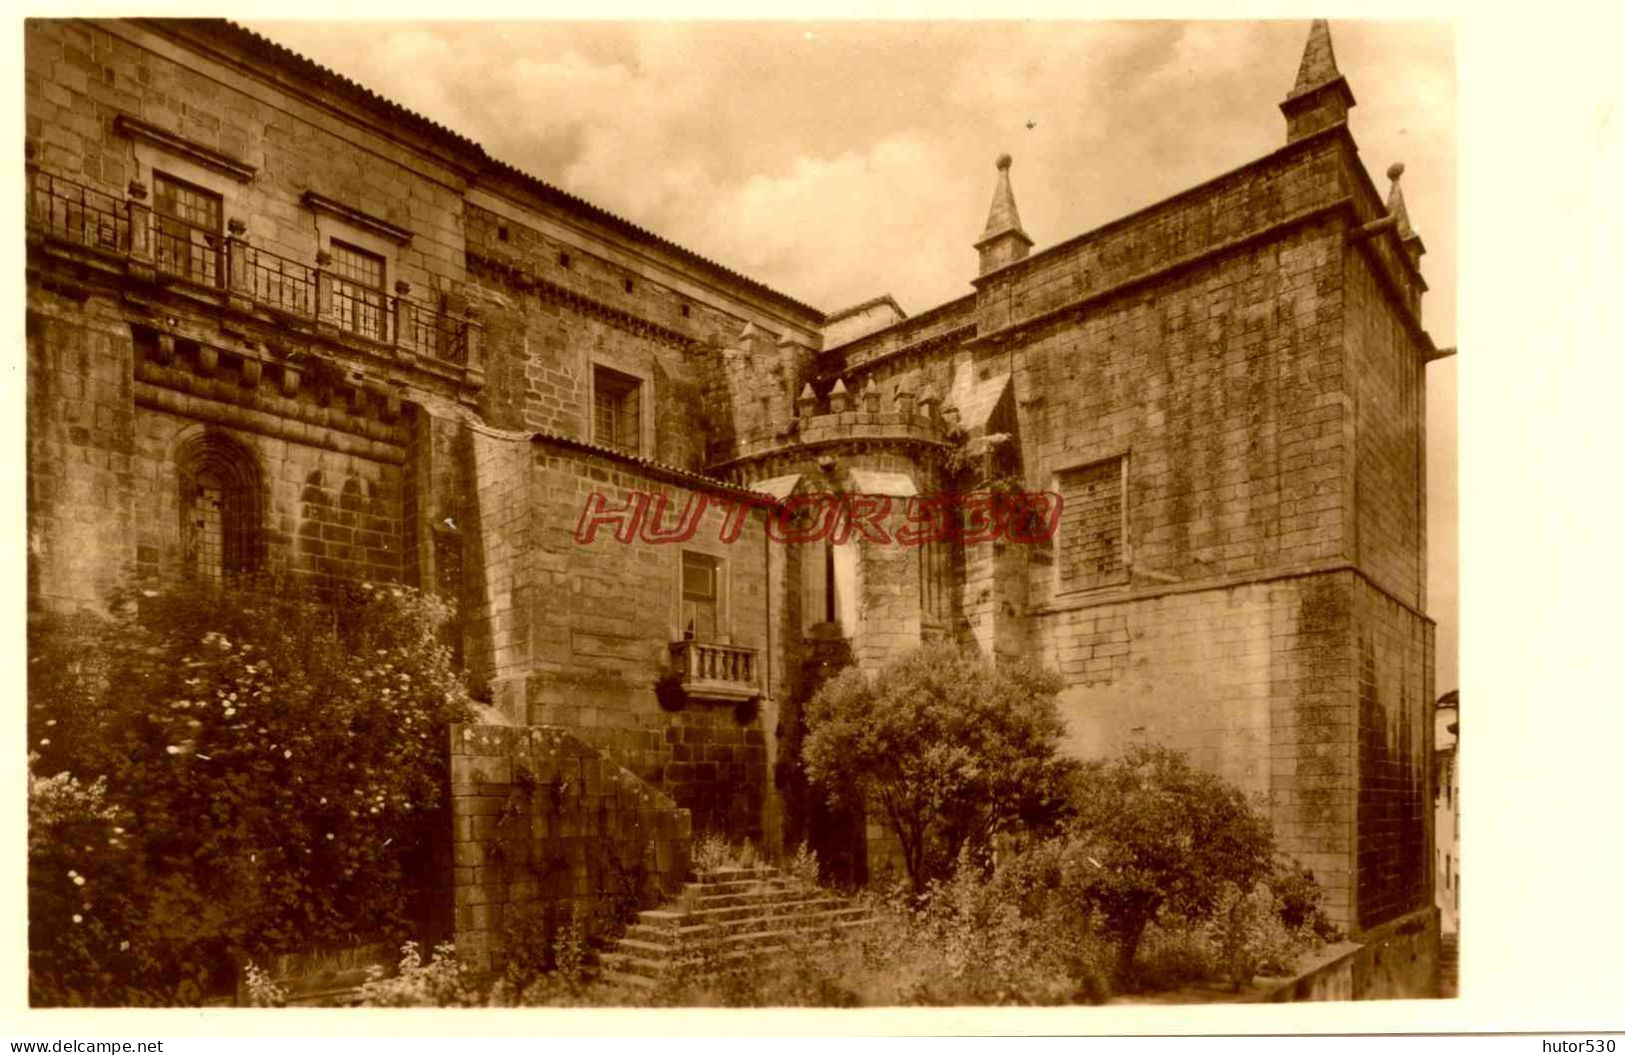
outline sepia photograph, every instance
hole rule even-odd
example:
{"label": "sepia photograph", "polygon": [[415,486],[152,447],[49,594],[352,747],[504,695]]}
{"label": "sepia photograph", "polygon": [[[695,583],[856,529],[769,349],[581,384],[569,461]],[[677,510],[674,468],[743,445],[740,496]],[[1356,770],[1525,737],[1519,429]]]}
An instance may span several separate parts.
{"label": "sepia photograph", "polygon": [[1457,574],[1457,73],[1452,23],[1308,19],[1172,21],[235,21],[213,18],[39,17],[22,25],[26,175],[26,894],[26,1003],[37,1008],[778,1008],[947,1008],[1284,1004],[1456,998],[1463,926]]}

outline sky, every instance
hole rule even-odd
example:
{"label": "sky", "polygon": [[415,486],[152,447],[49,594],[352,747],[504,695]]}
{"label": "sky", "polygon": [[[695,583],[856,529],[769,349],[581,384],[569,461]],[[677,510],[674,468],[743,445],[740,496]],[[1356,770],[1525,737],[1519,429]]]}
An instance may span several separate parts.
{"label": "sky", "polygon": [[[481,143],[489,153],[718,262],[828,312],[888,292],[912,315],[969,291],[1000,152],[1013,155],[1012,181],[1024,228],[1042,249],[1257,158],[1286,141],[1278,104],[1292,85],[1308,27],[1307,21],[1143,22],[283,22],[255,20],[249,27]],[[1424,322],[1440,347],[1456,345],[1456,62],[1448,23],[1333,21],[1334,51],[1358,101],[1349,122],[1375,184],[1386,193],[1388,165],[1402,160],[1408,214],[1426,244]],[[1439,619],[1437,692],[1456,688],[1455,360],[1428,366],[1429,612]]]}

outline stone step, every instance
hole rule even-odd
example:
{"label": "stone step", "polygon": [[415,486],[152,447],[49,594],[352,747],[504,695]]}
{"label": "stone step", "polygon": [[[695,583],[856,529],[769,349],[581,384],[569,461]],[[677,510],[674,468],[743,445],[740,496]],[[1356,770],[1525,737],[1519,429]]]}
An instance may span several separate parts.
{"label": "stone step", "polygon": [[692,872],[695,878],[690,881],[702,884],[775,878],[783,876],[779,869],[769,866],[756,866],[747,868],[723,868]]}
{"label": "stone step", "polygon": [[628,929],[627,936],[642,941],[660,944],[679,944],[696,939],[703,939],[715,936],[777,931],[787,928],[808,929],[830,922],[867,916],[867,912],[862,906],[849,906],[832,899],[815,907],[806,907],[794,912],[763,915],[752,915],[723,920],[712,920],[673,927],[653,927],[643,924],[637,924]]}
{"label": "stone step", "polygon": [[690,881],[685,883],[683,889],[693,896],[713,896],[743,893],[760,892],[801,888],[804,884],[790,877],[773,876],[758,879],[720,880],[705,882]]}
{"label": "stone step", "polygon": [[[614,981],[630,981],[634,976],[652,981],[678,961],[671,948],[631,939],[626,951],[605,952],[601,957],[604,979]],[[781,946],[805,934],[805,930],[790,929],[719,939],[720,948],[710,954],[714,962],[724,963],[741,960],[760,954],[765,948],[771,953],[774,946]],[[873,920],[866,916],[830,924],[831,929],[845,931],[868,925]],[[815,945],[822,940],[814,938]],[[624,945],[629,939],[622,939]]]}
{"label": "stone step", "polygon": [[801,910],[817,910],[822,907],[848,904],[846,899],[809,891],[798,896],[752,904],[741,904],[702,908],[687,911],[675,910],[645,910],[638,913],[639,923],[635,925],[659,929],[672,929],[704,923],[712,923],[736,919],[754,915],[785,915]]}
{"label": "stone step", "polygon": [[800,888],[753,892],[744,892],[702,895],[688,898],[687,912],[704,911],[725,908],[778,903],[808,896],[812,888]]}

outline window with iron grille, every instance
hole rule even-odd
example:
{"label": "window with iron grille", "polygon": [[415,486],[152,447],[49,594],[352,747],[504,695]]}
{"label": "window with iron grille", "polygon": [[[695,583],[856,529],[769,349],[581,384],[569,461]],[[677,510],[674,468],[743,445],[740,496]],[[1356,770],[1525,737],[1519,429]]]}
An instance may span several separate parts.
{"label": "window with iron grille", "polygon": [[641,380],[602,366],[593,368],[593,442],[635,455],[640,453],[641,419]]}
{"label": "window with iron grille", "polygon": [[158,269],[201,284],[217,286],[220,279],[219,252],[221,228],[222,200],[220,196],[203,188],[154,172],[154,249]]}
{"label": "window with iron grille", "polygon": [[355,333],[378,340],[384,340],[385,264],[382,257],[334,239],[331,244],[334,310],[342,327]]}
{"label": "window with iron grille", "polygon": [[705,554],[686,551],[682,554],[681,617],[685,639],[713,642],[719,640],[719,602],[721,571],[719,559]]}
{"label": "window with iron grille", "polygon": [[1058,582],[1060,591],[1085,590],[1126,582],[1124,514],[1125,459],[1119,456],[1057,474],[1057,484],[1063,502],[1059,527]]}
{"label": "window with iron grille", "polygon": [[196,579],[217,583],[222,581],[225,569],[223,559],[224,544],[222,516],[223,488],[217,472],[207,469],[197,473],[193,479],[187,515],[190,529],[187,550],[187,568]]}
{"label": "window with iron grille", "polygon": [[210,433],[189,442],[179,454],[177,467],[181,486],[183,564],[185,573],[196,580],[219,584],[238,574],[253,571],[260,565],[260,478],[255,457],[237,442],[222,435]]}

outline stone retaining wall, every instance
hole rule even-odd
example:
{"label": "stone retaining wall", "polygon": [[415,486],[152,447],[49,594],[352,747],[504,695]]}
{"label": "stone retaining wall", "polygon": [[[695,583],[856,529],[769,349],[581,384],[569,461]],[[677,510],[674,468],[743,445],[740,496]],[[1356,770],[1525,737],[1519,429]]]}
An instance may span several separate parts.
{"label": "stone retaining wall", "polygon": [[577,913],[592,935],[639,907],[652,907],[680,887],[688,872],[692,818],[671,799],[569,732],[556,728],[456,724],[450,733],[453,933],[460,955],[481,970],[501,967],[504,929],[522,926],[531,933],[564,925]]}

